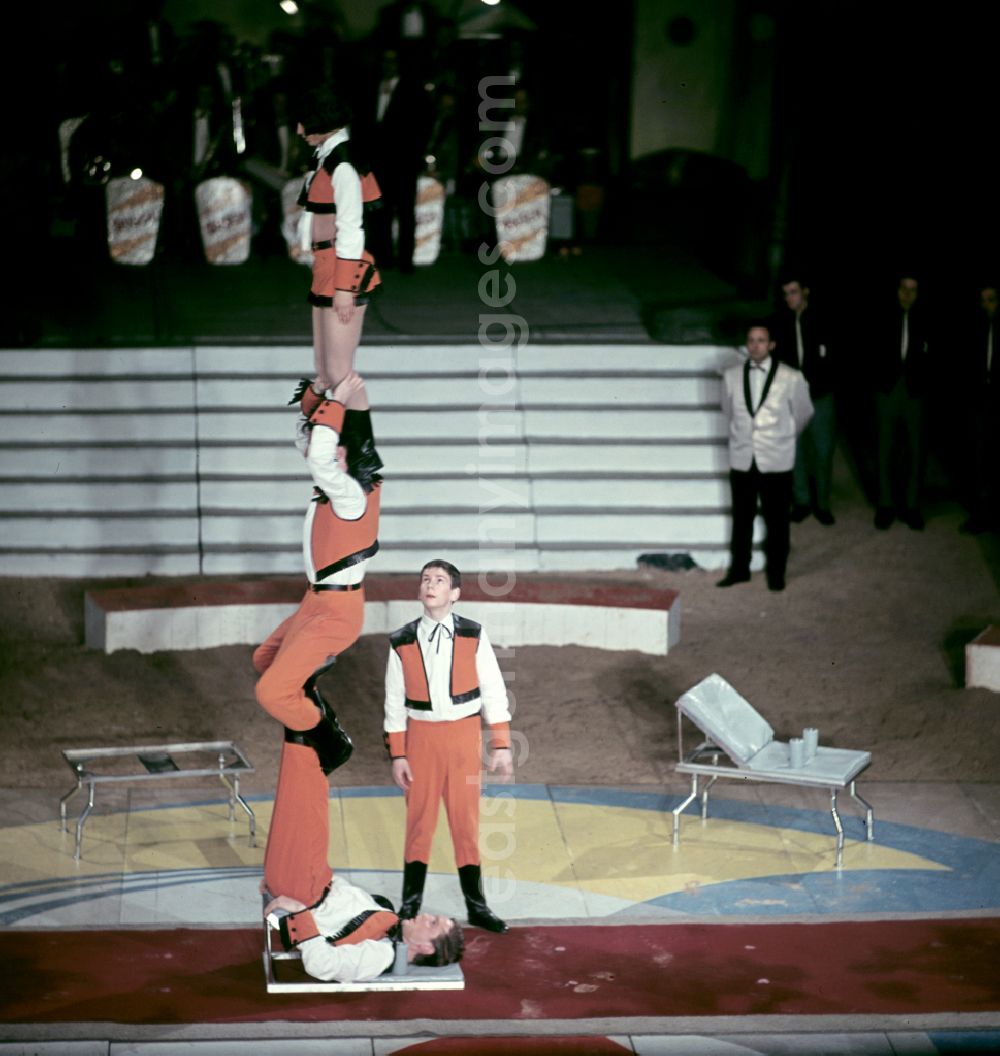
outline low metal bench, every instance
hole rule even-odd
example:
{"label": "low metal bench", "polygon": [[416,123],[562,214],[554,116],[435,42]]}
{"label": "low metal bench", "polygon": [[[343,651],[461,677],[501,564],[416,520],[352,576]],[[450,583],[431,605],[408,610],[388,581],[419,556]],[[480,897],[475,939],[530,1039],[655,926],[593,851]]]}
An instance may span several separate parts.
{"label": "low metal bench", "polygon": [[[674,702],[677,712],[679,761],[674,772],[691,776],[691,793],[673,811],[673,847],[678,847],[680,838],[680,814],[700,796],[702,821],[707,818],[709,789],[720,778],[824,788],[830,790],[831,802],[830,810],[836,834],[836,869],[842,868],[844,839],[843,827],[838,809],[838,793],[843,788],[863,808],[867,840],[874,840],[873,808],[856,792],[855,779],[871,764],[871,752],[819,746],[811,760],[792,767],[790,745],[773,739],[774,731],[761,715],[720,676],[713,673]],[[683,746],[683,721],[685,717],[701,730],[707,738],[686,755]],[[701,778],[708,778],[704,785],[698,786]]]}
{"label": "low metal bench", "polygon": [[[235,804],[239,804],[249,819],[249,847],[255,847],[255,819],[252,809],[239,792],[240,776],[255,770],[240,748],[233,741],[193,742],[129,747],[102,747],[83,749],[66,749],[61,752],[76,777],[76,786],[60,799],[61,831],[67,830],[67,803],[87,785],[88,792],[87,803],[77,819],[74,860],[80,860],[84,824],[94,807],[95,791],[98,784],[158,781],[166,779],[218,776],[229,792],[229,821],[235,820]],[[121,772],[102,772],[100,766],[123,762],[134,766]],[[195,755],[216,755],[216,764],[209,766],[204,759],[193,760],[179,757]]]}

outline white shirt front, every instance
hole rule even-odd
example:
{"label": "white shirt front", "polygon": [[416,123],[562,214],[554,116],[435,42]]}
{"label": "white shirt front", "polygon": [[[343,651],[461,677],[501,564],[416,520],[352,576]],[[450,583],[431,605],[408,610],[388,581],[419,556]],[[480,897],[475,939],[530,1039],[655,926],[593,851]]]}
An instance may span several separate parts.
{"label": "white shirt front", "polygon": [[195,117],[193,153],[193,161],[196,166],[201,164],[207,159],[210,139],[208,112],[202,111],[197,111]]}
{"label": "white shirt front", "polygon": [[505,130],[504,135],[510,145],[511,153],[515,159],[520,157],[522,150],[524,140],[526,125],[526,118],[522,115],[514,115],[507,123]]}
{"label": "white shirt front", "polygon": [[391,101],[392,95],[398,83],[399,76],[384,80],[380,84],[376,118],[379,122],[383,119]]}
{"label": "white shirt front", "polygon": [[767,356],[759,364],[750,359],[749,364],[750,385],[752,405],[754,412],[759,408],[762,398],[767,376],[771,368],[771,357]]}
{"label": "white shirt front", "polygon": [[485,628],[481,629],[476,656],[476,669],[480,687],[481,698],[457,705],[452,702],[450,687],[453,650],[454,622],[453,614],[449,613],[439,624],[425,613],[417,624],[417,640],[424,663],[430,694],[431,709],[424,711],[408,710],[405,706],[406,695],[402,663],[395,649],[390,648],[385,679],[385,731],[391,733],[404,732],[408,721],[446,722],[464,718],[482,711],[487,725],[511,721],[504,679]]}
{"label": "white shirt front", "polygon": [[334,876],[329,891],[319,906],[311,911],[320,935],[299,944],[303,967],[310,976],[321,980],[346,982],[367,980],[377,978],[394,962],[394,948],[391,939],[371,939],[356,943],[346,943],[335,946],[326,941],[327,937],[335,935],[353,918],[368,910],[378,911],[383,909],[367,892],[338,876]]}

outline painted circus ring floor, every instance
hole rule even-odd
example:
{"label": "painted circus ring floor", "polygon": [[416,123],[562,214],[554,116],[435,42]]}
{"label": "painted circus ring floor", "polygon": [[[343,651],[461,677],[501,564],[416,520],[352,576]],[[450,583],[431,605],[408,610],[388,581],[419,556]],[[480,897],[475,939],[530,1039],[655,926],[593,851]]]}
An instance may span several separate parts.
{"label": "painted circus ring floor", "polygon": [[[1000,789],[987,766],[941,766],[956,754],[952,733],[973,730],[983,758],[993,755],[982,693],[943,686],[923,722],[907,695],[911,733],[924,732],[921,753],[903,753],[908,743],[864,725],[887,712],[875,682],[860,692],[854,665],[838,677],[837,708],[819,713],[824,738],[874,751],[858,790],[875,809],[875,840],[870,843],[847,795],[839,801],[848,839],[839,872],[827,792],[730,781],[713,788],[707,822],[689,807],[678,848],[672,847],[670,810],[686,795],[687,782],[673,772],[672,699],[713,668],[717,651],[748,635],[748,653],[778,652],[770,677],[748,662],[738,682],[784,735],[818,715],[786,650],[762,617],[775,602],[761,590],[719,602],[711,580],[685,579],[688,646],[666,660],[566,646],[523,649],[517,682],[543,701],[566,691],[571,727],[525,702],[522,720],[532,747],[516,785],[490,787],[483,799],[482,847],[489,901],[513,926],[505,937],[470,929],[461,995],[267,995],[262,971],[258,884],[271,807],[273,729],[253,712],[244,652],[234,647],[163,656],[81,653],[75,640],[57,658],[59,671],[126,724],[143,701],[155,698],[169,736],[234,736],[260,768],[246,787],[257,821],[257,847],[249,846],[245,817],[230,820],[218,779],[101,787],[75,863],[72,802],[69,832],[60,832],[57,803],[72,779],[50,743],[29,759],[26,737],[8,742],[9,776],[0,798],[0,1053],[172,1056],[179,1051],[216,1056],[252,1039],[256,1056],[376,1056],[403,1051],[477,1053],[823,1053],[984,1052],[1000,1050]],[[402,797],[381,782],[386,768],[377,738],[358,735],[359,755],[331,788],[331,864],[357,883],[398,902],[403,830]],[[362,638],[344,676],[353,685],[376,687],[353,703],[352,732],[376,714],[385,642]],[[606,744],[567,743],[567,729],[601,729],[602,701],[648,691],[658,702],[629,715],[636,725]],[[431,859],[426,906],[465,919],[443,819]],[[61,744],[89,744],[102,723],[81,709],[61,716]],[[941,658],[906,646],[906,664],[935,670]],[[121,726],[118,742],[152,744],[148,732]],[[197,727],[205,700],[221,702],[208,731]],[[79,612],[68,602],[45,613]]]}
{"label": "painted circus ring floor", "polygon": [[[75,863],[73,823],[61,832],[56,801],[44,805],[38,792],[3,791],[8,823],[0,832],[0,1054],[216,1055],[251,1040],[257,1056],[387,1056],[391,1053],[546,1053],[721,1054],[990,1052],[1000,1045],[1000,851],[983,812],[993,787],[876,783],[863,789],[876,808],[875,842],[865,841],[863,822],[841,805],[847,837],[842,870],[834,869],[834,834],[825,794],[814,790],[733,784],[711,801],[708,820],[685,814],[679,848],[672,847],[670,810],[683,795],[631,788],[529,784],[488,787],[483,796],[481,842],[489,901],[513,926],[504,937],[468,929],[461,993],[265,994],[258,886],[272,799],[248,797],[257,821],[256,847],[249,846],[247,825],[210,786],[109,787],[85,826],[81,861]],[[334,866],[367,889],[399,900],[403,797],[382,786],[330,789]],[[432,851],[425,906],[465,919],[443,817]]]}
{"label": "painted circus ring floor", "polygon": [[[1000,848],[991,841],[880,819],[877,784],[871,794],[876,811],[875,842],[865,842],[862,822],[842,806],[847,838],[843,870],[835,871],[833,826],[822,795],[796,789],[803,806],[777,805],[774,789],[740,798],[713,797],[706,822],[694,812],[683,815],[680,846],[671,846],[671,809],[682,797],[627,789],[518,785],[489,787],[484,794],[481,845],[490,904],[511,922],[578,919],[597,921],[815,917],[844,918],[866,915],[982,913],[1000,910]],[[230,821],[224,801],[199,799],[193,789],[187,802],[176,786],[169,790],[118,791],[99,803],[84,830],[81,862],[73,862],[73,814],[66,834],[55,819],[0,828],[0,919],[7,928],[169,925],[250,925],[259,922],[258,884],[272,799],[249,797],[257,820],[257,846],[250,847],[245,819]],[[402,854],[403,800],[393,788],[332,788],[330,801],[333,867],[369,889],[398,901]],[[464,916],[443,815],[432,852],[425,904],[439,911]]]}

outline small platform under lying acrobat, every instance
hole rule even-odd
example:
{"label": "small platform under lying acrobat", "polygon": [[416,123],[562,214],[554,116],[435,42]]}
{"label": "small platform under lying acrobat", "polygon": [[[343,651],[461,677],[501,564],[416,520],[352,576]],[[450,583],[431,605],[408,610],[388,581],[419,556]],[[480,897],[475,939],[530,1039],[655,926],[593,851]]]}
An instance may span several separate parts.
{"label": "small platform under lying acrobat", "polygon": [[297,949],[287,950],[283,948],[278,930],[265,918],[263,959],[266,987],[268,994],[317,993],[347,993],[387,991],[427,991],[464,990],[465,980],[460,964],[456,963],[438,967],[421,966],[405,963],[405,946],[398,947],[404,954],[389,971],[371,980],[342,982],[317,980],[307,975],[301,965],[301,954]]}

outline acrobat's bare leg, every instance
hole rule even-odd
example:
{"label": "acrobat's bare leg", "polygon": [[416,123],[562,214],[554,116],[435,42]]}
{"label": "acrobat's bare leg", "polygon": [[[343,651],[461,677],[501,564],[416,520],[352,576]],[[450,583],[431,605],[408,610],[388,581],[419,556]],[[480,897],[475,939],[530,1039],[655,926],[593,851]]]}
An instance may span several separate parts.
{"label": "acrobat's bare leg", "polygon": [[[316,389],[333,387],[353,369],[356,350],[360,340],[366,309],[366,305],[356,306],[347,324],[340,321],[335,308],[313,308],[313,340],[317,380]],[[367,409],[367,402],[363,392],[352,397],[347,404],[348,408],[358,410]]]}

